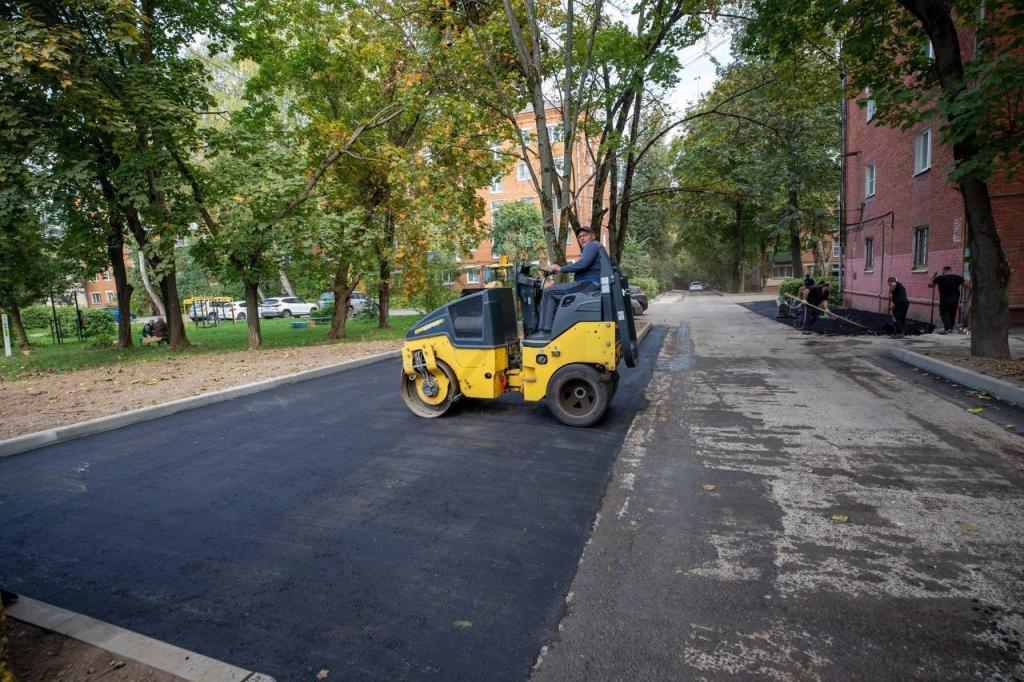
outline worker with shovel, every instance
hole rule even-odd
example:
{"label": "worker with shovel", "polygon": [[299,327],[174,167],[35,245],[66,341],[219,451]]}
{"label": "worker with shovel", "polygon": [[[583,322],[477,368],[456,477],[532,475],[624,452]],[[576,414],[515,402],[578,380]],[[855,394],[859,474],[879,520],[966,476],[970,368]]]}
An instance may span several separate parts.
{"label": "worker with shovel", "polygon": [[803,333],[809,334],[813,325],[823,313],[827,315],[829,311],[828,306],[828,301],[830,290],[830,283],[826,280],[820,280],[816,286],[809,287],[806,292],[805,301],[808,305],[803,305],[804,313],[802,329]]}

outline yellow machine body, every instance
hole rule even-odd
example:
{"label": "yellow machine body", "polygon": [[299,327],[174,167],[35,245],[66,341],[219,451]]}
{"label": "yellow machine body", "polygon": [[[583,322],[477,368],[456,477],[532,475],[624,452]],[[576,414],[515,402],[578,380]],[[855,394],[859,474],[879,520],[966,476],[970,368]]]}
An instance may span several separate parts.
{"label": "yellow machine body", "polygon": [[[403,347],[403,373],[413,379],[417,374],[412,362],[415,351],[422,351],[427,370],[439,377],[443,374],[437,364],[439,360],[452,369],[457,378],[461,395],[472,398],[494,399],[508,392],[519,392],[528,401],[538,401],[545,398],[551,377],[561,368],[570,364],[586,364],[608,373],[615,372],[621,356],[621,345],[618,341],[615,323],[606,321],[585,321],[577,323],[543,346],[526,345],[520,340],[509,345],[492,348],[456,348],[445,334],[407,340]],[[521,368],[515,365],[514,356],[521,355]]]}

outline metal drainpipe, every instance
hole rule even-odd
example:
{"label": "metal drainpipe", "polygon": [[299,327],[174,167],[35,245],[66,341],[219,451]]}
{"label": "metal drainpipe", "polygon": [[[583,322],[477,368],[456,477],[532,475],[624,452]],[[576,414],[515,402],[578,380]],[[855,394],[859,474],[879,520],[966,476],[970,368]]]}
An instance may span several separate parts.
{"label": "metal drainpipe", "polygon": [[841,296],[844,292],[846,271],[845,261],[846,223],[846,186],[847,160],[846,156],[847,142],[847,101],[845,97],[846,78],[844,73],[840,71],[840,130],[841,138],[839,216],[839,292]]}

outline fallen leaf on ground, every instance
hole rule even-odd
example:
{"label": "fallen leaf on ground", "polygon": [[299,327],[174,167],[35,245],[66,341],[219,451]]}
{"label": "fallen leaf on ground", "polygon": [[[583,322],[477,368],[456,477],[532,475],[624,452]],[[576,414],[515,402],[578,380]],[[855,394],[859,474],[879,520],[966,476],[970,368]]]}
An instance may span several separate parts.
{"label": "fallen leaf on ground", "polygon": [[845,514],[833,514],[831,517],[832,520],[838,523],[847,523],[849,520],[849,516]]}
{"label": "fallen leaf on ground", "polygon": [[985,409],[981,407],[976,407],[972,408],[967,408],[968,413],[976,414],[981,412]]}
{"label": "fallen leaf on ground", "polygon": [[960,525],[962,529],[966,532],[971,533],[977,533],[980,529],[974,524],[970,522],[962,522]]}
{"label": "fallen leaf on ground", "polygon": [[717,486],[713,484],[705,484],[702,486],[704,491],[713,491],[715,490]]}
{"label": "fallen leaf on ground", "polygon": [[322,679],[326,679],[329,675],[329,670],[327,669],[322,669],[316,674],[316,678],[322,680]]}
{"label": "fallen leaf on ground", "polygon": [[467,629],[472,627],[473,625],[472,621],[466,620],[456,620],[451,624],[455,627],[459,629]]}

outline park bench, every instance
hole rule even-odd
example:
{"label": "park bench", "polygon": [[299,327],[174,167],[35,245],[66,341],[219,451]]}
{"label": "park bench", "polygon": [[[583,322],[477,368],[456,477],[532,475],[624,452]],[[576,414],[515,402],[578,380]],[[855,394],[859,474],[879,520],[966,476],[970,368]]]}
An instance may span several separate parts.
{"label": "park bench", "polygon": [[166,343],[167,341],[164,337],[154,336],[149,336],[141,335],[140,338],[140,347],[152,344],[156,344],[159,346],[160,343]]}

